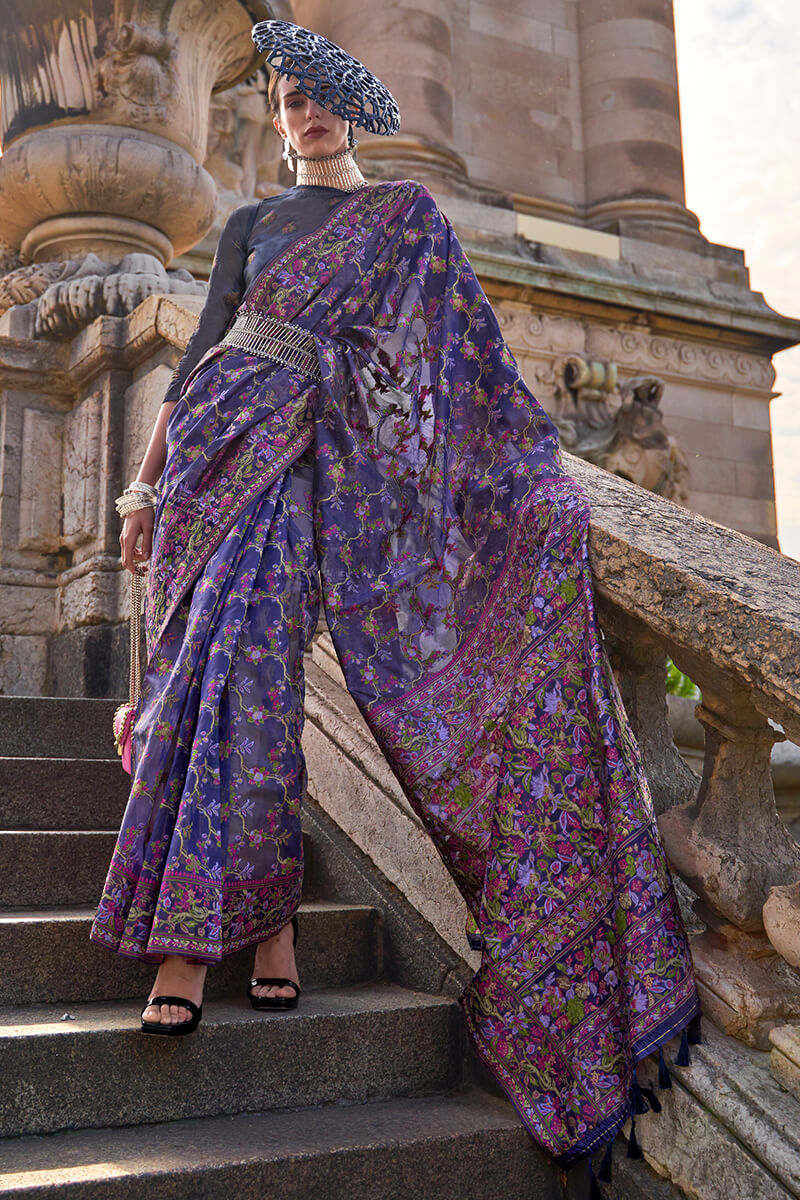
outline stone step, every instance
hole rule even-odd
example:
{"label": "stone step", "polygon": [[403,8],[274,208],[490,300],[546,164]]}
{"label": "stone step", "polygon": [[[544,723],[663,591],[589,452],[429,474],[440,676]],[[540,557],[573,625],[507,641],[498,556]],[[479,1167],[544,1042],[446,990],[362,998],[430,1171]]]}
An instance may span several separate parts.
{"label": "stone step", "polygon": [[[117,836],[117,831],[78,830],[60,831],[0,831],[0,907],[46,907],[96,904],[100,899]],[[308,837],[304,834],[304,896],[313,897],[313,848]]]}
{"label": "stone step", "polygon": [[73,1020],[62,1020],[64,1006],[46,1005],[0,1009],[0,1054],[4,1080],[14,1084],[0,1089],[0,1138],[91,1127],[116,1126],[291,1107],[383,1099],[444,1091],[463,1082],[464,1029],[460,1008],[457,1001],[385,984],[302,993],[297,1010],[259,1014],[244,999],[208,1002],[196,1033],[172,1039],[139,1032],[139,1004],[116,1002],[70,1006]]}
{"label": "stone step", "polygon": [[[16,909],[0,911],[0,960],[6,965],[0,976],[0,1005],[85,1002],[147,997],[157,968],[111,952],[90,942],[88,936],[95,909],[88,908]],[[380,980],[382,973],[382,921],[380,911],[367,905],[304,901],[298,915],[297,959],[302,988],[348,986]],[[205,992],[208,999],[243,994],[252,972],[254,948],[250,947],[209,968]]]}
{"label": "stone step", "polygon": [[121,700],[0,696],[0,756],[97,759],[116,758],[112,730],[113,715]]}
{"label": "stone step", "polygon": [[0,830],[106,830],[120,826],[130,791],[130,777],[122,768],[119,758],[100,759],[0,757]]}
{"label": "stone step", "polygon": [[19,1139],[3,1145],[0,1196],[5,1200],[49,1200],[70,1195],[85,1200],[129,1200],[150,1196],[165,1200],[213,1200],[234,1195],[240,1200],[263,1200],[264,1196],[284,1197],[288,1200],[432,1200],[556,1200],[555,1174],[523,1128],[512,1107],[470,1088],[450,1096],[417,1098],[289,1112],[275,1112],[179,1121],[139,1128],[90,1130]]}
{"label": "stone step", "polygon": [[109,831],[5,831],[0,834],[0,907],[73,905],[98,903],[118,834]]}

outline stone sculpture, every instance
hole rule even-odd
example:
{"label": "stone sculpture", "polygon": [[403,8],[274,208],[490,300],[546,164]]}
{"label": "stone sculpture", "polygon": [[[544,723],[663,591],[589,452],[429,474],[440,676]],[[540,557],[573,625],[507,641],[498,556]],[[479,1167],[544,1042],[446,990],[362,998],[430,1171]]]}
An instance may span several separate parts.
{"label": "stone sculpture", "polygon": [[208,285],[196,281],[186,269],[168,271],[154,255],[141,253],[127,254],[119,264],[109,264],[92,252],[79,261],[49,262],[19,268],[0,279],[0,314],[13,305],[35,302],[35,335],[64,335],[75,332],[102,314],[118,316],[129,314],[149,295],[170,293],[174,294],[203,295]]}
{"label": "stone sculpture", "polygon": [[0,174],[0,223],[3,229],[0,313],[20,302],[36,305],[36,334],[70,334],[101,314],[125,315],[153,293],[203,294],[205,287],[184,270],[168,270],[171,259],[196,244],[213,223],[217,190],[214,178],[202,165],[207,153],[209,97],[253,73],[259,62],[249,35],[252,21],[273,15],[264,0],[210,5],[191,0],[154,4],[149,0],[69,0],[33,23],[23,0],[9,2],[0,54],[0,77],[3,83]]}
{"label": "stone sculpture", "polygon": [[666,430],[660,405],[665,383],[655,375],[638,375],[618,387],[616,363],[587,360],[574,353],[560,362],[556,370],[556,421],[564,448],[579,457],[596,464],[651,491],[684,505],[688,503],[688,465],[678,442]]}

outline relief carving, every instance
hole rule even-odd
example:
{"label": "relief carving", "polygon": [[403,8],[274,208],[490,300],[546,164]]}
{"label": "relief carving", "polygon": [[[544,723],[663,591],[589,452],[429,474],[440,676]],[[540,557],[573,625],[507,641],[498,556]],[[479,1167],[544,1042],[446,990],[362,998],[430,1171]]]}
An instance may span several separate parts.
{"label": "relief carving", "polygon": [[18,247],[16,247],[10,242],[0,235],[0,276],[4,273],[14,270],[21,265],[21,260]]}
{"label": "relief carving", "polygon": [[570,353],[575,350],[592,359],[614,361],[622,367],[661,373],[766,390],[772,388],[776,377],[774,368],[768,359],[738,350],[722,348],[651,333],[648,328],[616,328],[570,317],[550,314],[532,315],[524,305],[506,301],[497,312],[503,335],[516,352]]}
{"label": "relief carving", "polygon": [[19,531],[18,544],[21,549],[33,549],[53,552],[58,550],[60,542],[61,506],[62,419],[59,414],[26,407],[23,415],[19,505]]}
{"label": "relief carving", "polygon": [[0,315],[13,305],[26,304],[37,299],[52,284],[69,276],[70,271],[76,264],[70,263],[45,262],[13,269],[0,278]]}
{"label": "relief carving", "polygon": [[174,59],[178,36],[173,33],[165,33],[155,27],[129,21],[122,24],[113,36],[107,37],[104,55],[96,68],[96,85],[101,98],[100,107],[114,105],[121,99],[141,119],[163,118],[168,103],[176,93],[177,75]]}
{"label": "relief carving", "polygon": [[93,253],[80,260],[61,263],[43,263],[21,268],[0,279],[0,314],[13,305],[36,302],[35,329],[37,336],[66,336],[74,333],[101,315],[126,316],[150,295],[163,294],[205,295],[208,284],[196,280],[184,269],[167,271],[153,255],[129,254],[118,265],[110,265]]}
{"label": "relief carving", "polygon": [[247,81],[212,97],[209,113],[209,141],[204,167],[214,178],[223,192],[232,193],[240,204],[242,198],[250,200],[264,194],[265,168],[279,162],[279,143],[268,112],[263,78],[260,74],[257,79]]}
{"label": "relief carving", "polygon": [[666,431],[660,406],[665,383],[654,375],[638,375],[618,387],[616,363],[595,360],[588,362],[579,355],[570,355],[560,363],[557,372],[555,421],[564,449],[640,486],[683,505],[688,503],[688,464],[676,439]]}
{"label": "relief carving", "polygon": [[587,327],[584,321],[568,316],[555,316],[551,314],[534,314],[522,304],[506,301],[496,305],[499,323],[504,337],[509,344],[523,352],[542,351],[568,354],[583,346]]}
{"label": "relief carving", "polygon": [[66,427],[64,462],[64,488],[63,543],[72,550],[96,540],[99,534],[100,506],[105,492],[100,477],[104,458],[102,442],[103,410],[101,397],[95,394],[88,397],[69,415]]}
{"label": "relief carving", "polygon": [[769,359],[736,351],[679,340],[628,329],[615,329],[592,325],[587,332],[586,347],[593,357],[608,358],[635,369],[651,364],[661,372],[699,379],[767,390],[771,388],[775,380],[775,371]]}

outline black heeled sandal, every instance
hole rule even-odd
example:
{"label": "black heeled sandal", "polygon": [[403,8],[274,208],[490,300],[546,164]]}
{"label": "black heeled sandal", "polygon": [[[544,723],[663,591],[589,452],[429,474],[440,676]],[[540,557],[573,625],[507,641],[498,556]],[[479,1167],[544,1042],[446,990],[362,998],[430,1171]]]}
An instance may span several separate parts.
{"label": "black heeled sandal", "polygon": [[[301,991],[300,985],[295,981],[287,978],[267,977],[251,978],[247,993],[252,1007],[257,1011],[274,1010],[288,1010],[296,1008]],[[295,995],[291,997],[282,996],[266,997],[257,997],[252,994],[252,988],[260,986],[271,986],[288,987],[295,989]],[[293,947],[297,943],[298,926],[297,916],[293,915],[291,921],[293,929]]]}
{"label": "black heeled sandal", "polygon": [[[188,999],[183,997],[161,995],[153,997],[145,1004],[140,1014],[141,1032],[165,1036],[182,1036],[192,1033],[197,1028],[202,1016],[202,1004],[198,1006]],[[170,1024],[144,1020],[144,1013],[149,1006],[162,1004],[173,1004],[187,1008],[192,1015],[188,1020],[175,1024]]]}

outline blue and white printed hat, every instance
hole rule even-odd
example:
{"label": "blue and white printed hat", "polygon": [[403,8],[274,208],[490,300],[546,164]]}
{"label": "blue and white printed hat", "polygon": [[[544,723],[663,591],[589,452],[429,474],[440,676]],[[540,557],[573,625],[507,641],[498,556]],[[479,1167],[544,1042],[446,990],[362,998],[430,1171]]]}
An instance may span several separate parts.
{"label": "blue and white printed hat", "polygon": [[251,35],[260,52],[266,53],[266,63],[281,75],[296,78],[298,91],[328,111],[374,134],[389,135],[396,133],[401,125],[398,104],[385,85],[357,59],[326,38],[303,27],[285,21],[267,20],[253,25]]}

